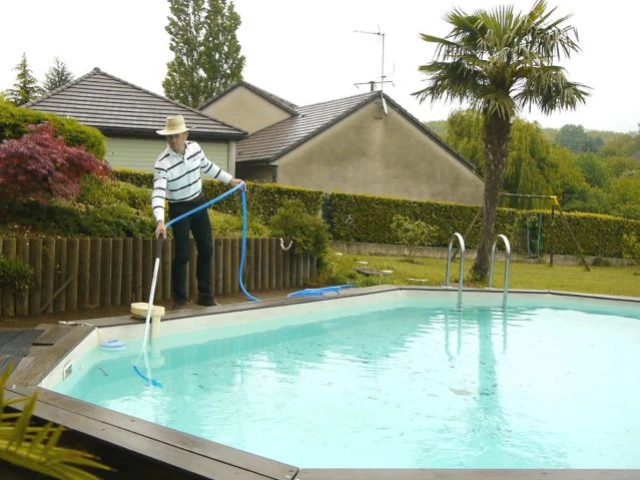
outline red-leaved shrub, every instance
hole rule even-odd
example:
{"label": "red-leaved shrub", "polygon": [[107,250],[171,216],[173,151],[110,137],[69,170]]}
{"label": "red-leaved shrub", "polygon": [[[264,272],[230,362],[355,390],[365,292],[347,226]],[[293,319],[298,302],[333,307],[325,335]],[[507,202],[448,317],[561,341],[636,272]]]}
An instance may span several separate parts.
{"label": "red-leaved shrub", "polygon": [[83,147],[69,147],[62,137],[54,137],[52,126],[48,122],[29,126],[29,133],[17,139],[4,141],[0,146],[0,205],[8,208],[12,205],[34,201],[45,205],[53,199],[73,199],[78,195],[80,180],[85,174],[94,174],[99,177],[112,177],[112,172],[109,164],[98,159]]}

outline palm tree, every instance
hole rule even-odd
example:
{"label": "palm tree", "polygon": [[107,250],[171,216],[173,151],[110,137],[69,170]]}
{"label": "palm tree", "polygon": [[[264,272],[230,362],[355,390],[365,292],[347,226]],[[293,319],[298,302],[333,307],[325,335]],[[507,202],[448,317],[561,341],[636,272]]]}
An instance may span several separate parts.
{"label": "palm tree", "polygon": [[[77,480],[95,480],[99,478],[85,470],[86,467],[104,470],[112,470],[99,462],[96,457],[88,453],[59,446],[59,442],[64,429],[60,426],[49,423],[39,426],[32,425],[32,421],[37,399],[37,394],[10,400],[4,397],[4,387],[12,371],[11,366],[0,373],[0,463],[7,462],[25,470],[46,475],[50,478]],[[13,413],[8,411],[10,407],[15,408],[18,404],[22,404],[21,411]]]}
{"label": "palm tree", "polygon": [[446,15],[446,20],[453,28],[445,38],[421,34],[423,41],[436,44],[436,60],[418,68],[430,77],[428,87],[413,93],[422,102],[429,97],[433,101],[441,99],[465,101],[482,114],[484,120],[483,135],[485,154],[483,224],[475,262],[472,269],[472,280],[486,281],[489,264],[489,252],[494,235],[497,209],[505,168],[513,119],[522,108],[536,106],[545,114],[564,108],[574,109],[579,103],[584,103],[588,94],[586,86],[568,81],[564,69],[553,63],[579,50],[577,30],[570,26],[564,26],[569,15],[556,20],[550,19],[556,8],[548,11],[546,0],[538,0],[528,14],[514,13],[512,6],[504,6],[491,10],[479,10],[469,15],[456,8]]}

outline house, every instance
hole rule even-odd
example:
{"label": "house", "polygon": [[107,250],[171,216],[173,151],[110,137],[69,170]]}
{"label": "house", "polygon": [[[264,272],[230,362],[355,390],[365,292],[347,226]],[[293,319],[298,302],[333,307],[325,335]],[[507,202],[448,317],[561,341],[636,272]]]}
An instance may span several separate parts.
{"label": "house", "polygon": [[317,190],[399,197],[408,199],[448,201],[467,204],[483,204],[483,183],[474,166],[463,158],[388,95],[377,91],[305,106],[298,106],[242,80],[199,107],[202,112],[248,132],[249,136],[236,144],[236,176],[247,180],[275,183]]}
{"label": "house", "polygon": [[31,109],[75,118],[83,124],[94,127],[101,131],[106,137],[106,159],[111,166],[150,171],[157,157],[166,146],[166,140],[155,132],[164,127],[166,116],[181,114],[192,129],[188,136],[200,144],[208,158],[231,173],[235,174],[235,145],[237,141],[247,137],[247,133],[198,111],[141,88],[95,68],[89,73],[24,106]]}

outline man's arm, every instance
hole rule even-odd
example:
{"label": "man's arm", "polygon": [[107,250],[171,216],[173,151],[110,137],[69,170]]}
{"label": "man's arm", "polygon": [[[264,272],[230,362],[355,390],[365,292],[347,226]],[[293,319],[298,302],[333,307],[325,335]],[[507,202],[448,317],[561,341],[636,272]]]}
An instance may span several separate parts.
{"label": "man's arm", "polygon": [[165,204],[167,181],[168,174],[166,169],[160,167],[156,164],[154,171],[154,177],[152,195],[151,201],[153,214],[157,224],[156,233],[156,237],[160,234],[165,235],[166,230],[164,230]]}

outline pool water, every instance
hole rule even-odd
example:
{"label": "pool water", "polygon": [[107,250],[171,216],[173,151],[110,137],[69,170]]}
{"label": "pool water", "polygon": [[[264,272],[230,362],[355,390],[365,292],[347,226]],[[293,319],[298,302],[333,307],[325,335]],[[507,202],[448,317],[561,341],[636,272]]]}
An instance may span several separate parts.
{"label": "pool water", "polygon": [[214,328],[157,338],[150,353],[153,374],[165,388],[150,388],[131,369],[140,351],[140,342],[131,342],[124,353],[93,351],[86,359],[88,370],[72,382],[62,382],[53,389],[76,398],[259,455],[307,468],[640,468],[640,407],[640,322],[635,308],[618,315],[612,308],[582,311],[580,302],[551,307],[527,301],[502,311],[499,307],[466,306],[461,311],[435,303],[431,298],[347,309],[334,319],[319,313],[304,324],[290,325],[284,320],[267,320],[263,331],[246,332],[246,325],[228,326],[223,337]]}

